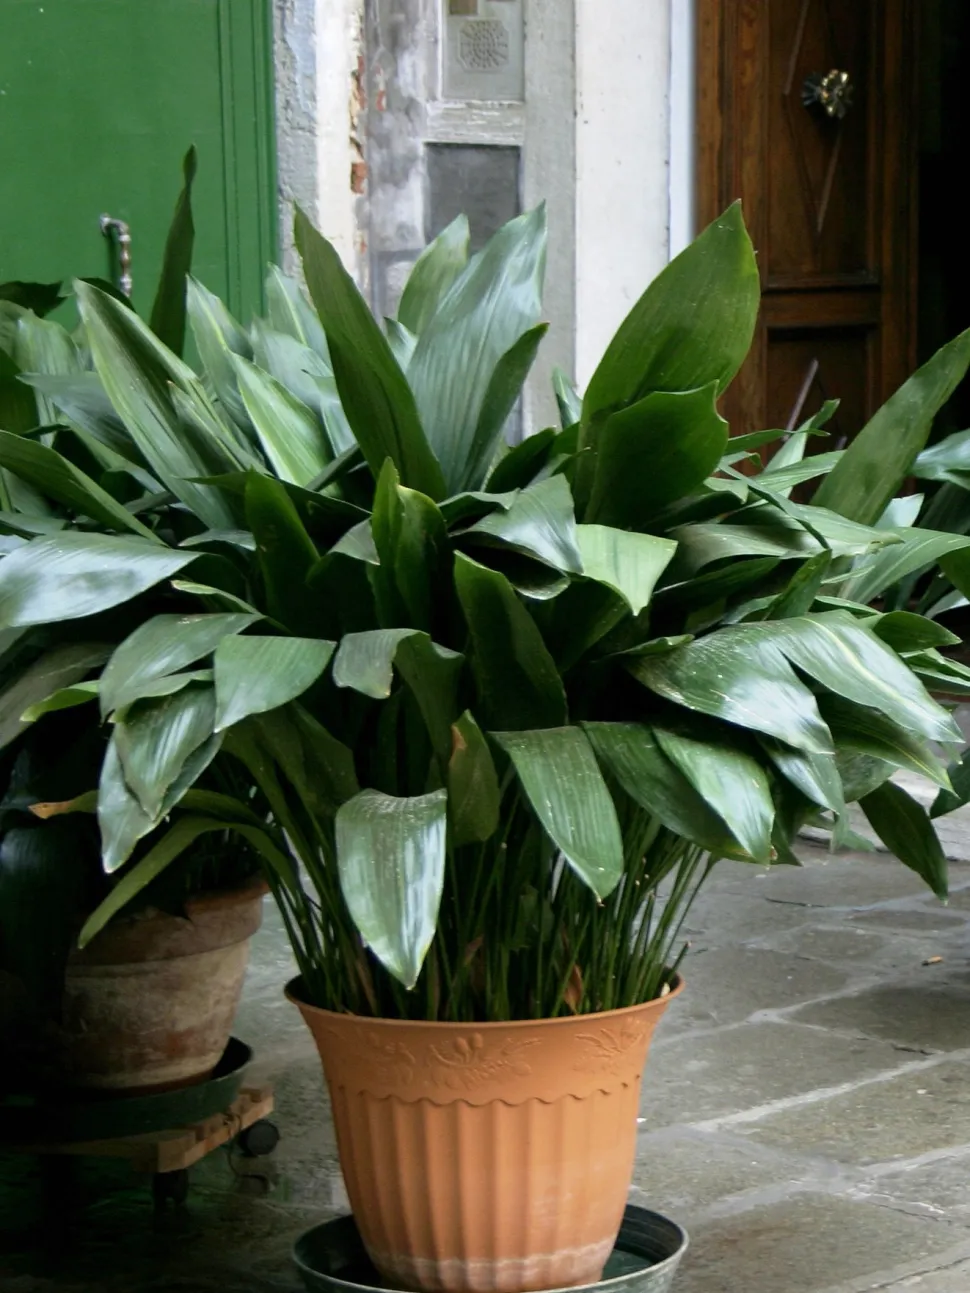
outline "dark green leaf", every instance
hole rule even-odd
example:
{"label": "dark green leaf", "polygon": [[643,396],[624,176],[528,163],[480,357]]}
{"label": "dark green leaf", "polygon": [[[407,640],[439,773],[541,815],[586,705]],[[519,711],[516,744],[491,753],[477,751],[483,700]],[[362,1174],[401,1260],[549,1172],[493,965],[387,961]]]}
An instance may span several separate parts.
{"label": "dark green leaf", "polygon": [[81,642],[54,646],[29,665],[0,691],[0,748],[5,748],[34,719],[25,717],[31,708],[38,706],[54,693],[82,679],[107,659],[110,649],[101,643]]}
{"label": "dark green leaf", "polygon": [[634,801],[655,815],[661,823],[674,833],[701,846],[716,857],[738,855],[740,849],[723,822],[678,768],[664,755],[650,729],[645,725],[630,723],[583,723],[584,727],[602,764]]}
{"label": "dark green leaf", "polygon": [[723,820],[738,843],[754,860],[768,864],[772,858],[771,840],[775,811],[768,779],[762,767],[755,759],[732,743],[730,737],[712,732],[702,727],[697,737],[688,731],[653,723],[653,733],[663,753],[684,775],[708,806]]}
{"label": "dark green leaf", "polygon": [[834,695],[822,695],[819,701],[821,711],[831,731],[838,751],[878,759],[884,764],[907,769],[928,778],[942,787],[947,787],[947,776],[945,768],[926,743],[906,728],[877,710]]}
{"label": "dark green leaf", "polygon": [[234,636],[223,638],[215,650],[214,675],[216,694],[215,731],[221,731],[251,715],[275,709],[299,697],[317,681],[329,662],[337,644],[331,642],[305,638]]}
{"label": "dark green leaf", "polygon": [[409,989],[415,985],[435,931],[444,878],[446,845],[447,793],[443,790],[415,798],[396,798],[367,789],[340,807],[336,817],[337,858],[341,887],[350,912],[367,946],[386,969]]}
{"label": "dark green leaf", "polygon": [[178,552],[136,537],[103,535],[95,533],[67,532],[34,540],[0,560],[0,627],[12,627],[82,618],[124,603],[172,575],[197,558],[195,553]]}
{"label": "dark green leaf", "polygon": [[359,790],[352,751],[329,732],[296,701],[285,707],[257,716],[250,721],[268,750],[287,777],[300,800],[312,814],[325,819],[332,818],[339,806],[357,794]]}
{"label": "dark green leaf", "polygon": [[675,553],[676,545],[673,541],[653,536],[628,532],[600,525],[579,525],[576,531],[585,577],[606,585],[616,591],[624,600],[635,616],[650,603],[656,583]]}
{"label": "dark green leaf", "polygon": [[267,608],[272,617],[298,635],[310,637],[324,636],[316,631],[322,627],[324,610],[310,594],[307,583],[309,574],[317,562],[319,555],[302,522],[296,506],[281,482],[251,472],[246,484],[245,502],[247,522],[257,542],[257,555],[262,576]]}
{"label": "dark green leaf", "polygon": [[[838,814],[844,810],[844,793],[836,761],[832,756],[813,753],[795,749],[768,737],[760,737],[759,742],[779,772],[809,800]],[[838,745],[838,734],[833,729],[833,734]]]}
{"label": "dark green leaf", "polygon": [[551,429],[546,429],[528,437],[519,444],[510,449],[498,462],[489,476],[487,486],[489,493],[500,494],[525,487],[534,482],[547,460],[556,440],[556,432]]}
{"label": "dark green leaf", "polygon": [[176,673],[213,652],[225,637],[240,633],[260,618],[255,614],[203,614],[199,615],[159,615],[143,623],[118,646],[102,674],[100,688],[102,715],[106,717],[115,710],[126,706],[145,694],[145,685]]}
{"label": "dark green leaf", "polygon": [[553,371],[553,387],[559,411],[562,429],[565,430],[579,423],[582,416],[582,400],[573,384],[563,371],[557,367]]}
{"label": "dark green leaf", "polygon": [[187,152],[183,161],[184,185],[178,199],[166,242],[160,278],[151,314],[150,325],[153,332],[175,354],[182,355],[185,336],[186,306],[186,281],[191,269],[195,233],[191,205],[191,193],[197,167],[197,155],[194,146]]}
{"label": "dark green leaf", "polygon": [[440,616],[440,601],[450,561],[444,520],[435,504],[423,494],[401,487],[392,462],[386,461],[375,491],[371,529],[380,567],[374,573],[373,580],[384,623],[405,625],[431,632]]}
{"label": "dark green leaf", "polygon": [[452,751],[448,763],[447,786],[452,835],[455,846],[483,842],[491,837],[498,827],[501,795],[497,774],[487,741],[470,711],[466,711],[452,726]]}
{"label": "dark green leaf", "polygon": [[521,490],[507,509],[493,511],[462,532],[466,540],[483,538],[490,542],[496,542],[543,563],[558,571],[575,574],[583,574],[583,560],[578,547],[572,496],[567,481],[561,476],[556,476]]}
{"label": "dark green leaf", "polygon": [[948,895],[948,870],[945,854],[925,810],[902,789],[889,781],[860,800],[860,804],[872,828],[890,851],[924,880],[938,898],[945,900]]}
{"label": "dark green leaf", "polygon": [[896,611],[872,619],[871,630],[898,654],[923,651],[950,645],[959,645],[960,639],[944,627],[919,615],[903,611]]}
{"label": "dark green leaf", "polygon": [[771,603],[766,609],[763,618],[767,620],[783,619],[805,615],[811,610],[828,574],[832,559],[831,551],[825,550],[801,564],[787,586]]}
{"label": "dark green leaf", "polygon": [[970,430],[949,435],[917,456],[912,468],[912,474],[921,479],[950,482],[966,489],[970,483]]}
{"label": "dark green leaf", "polygon": [[735,203],[662,271],[639,300],[614,337],[590,383],[584,401],[584,421],[589,422],[601,411],[629,406],[652,391],[690,391],[714,382],[723,391],[740,367],[751,345],[760,297],[760,282],[753,249],[744,224],[739,203]]}
{"label": "dark green leaf", "polygon": [[392,460],[404,485],[439,500],[446,494],[440,467],[429,447],[410,386],[393,357],[390,347],[334,248],[315,229],[301,210],[296,215],[295,234],[310,292],[326,332],[337,385],[344,411],[374,476],[378,476],[387,457]]}
{"label": "dark green leaf", "polygon": [[410,274],[402,296],[398,312],[398,319],[416,338],[427,327],[456,279],[464,270],[468,260],[469,242],[469,227],[467,217],[460,215],[429,244],[418,258]]}
{"label": "dark green leaf", "polygon": [[[447,494],[482,487],[493,455],[486,441],[495,440],[505,419],[497,421],[516,377],[521,375],[539,340],[533,332],[540,319],[546,243],[545,208],[540,207],[504,225],[458,277],[422,331],[407,374],[430,446],[441,465]],[[416,488],[423,488],[401,471],[404,483]],[[523,341],[523,335],[532,333],[532,341]],[[433,497],[443,496],[424,488]],[[493,386],[493,378],[505,356]]]}
{"label": "dark green leaf", "polygon": [[924,446],[937,413],[962,380],[970,363],[970,333],[969,329],[940,350],[904,384],[876,414],[852,442],[837,466],[821,485],[814,496],[817,504],[864,524],[875,524],[899,489]]}
{"label": "dark green leaf", "polygon": [[455,557],[455,585],[470,632],[472,653],[471,660],[482,713],[488,729],[522,730],[560,726],[566,719],[566,697],[560,676],[536,626],[503,574],[489,570],[459,553]]}
{"label": "dark green leaf", "polygon": [[327,438],[312,411],[273,378],[243,358],[235,355],[230,358],[238,383],[239,394],[265,453],[275,472],[281,479],[303,487],[314,481],[334,458]]}
{"label": "dark green leaf", "polygon": [[211,687],[189,687],[159,699],[137,702],[115,726],[115,741],[125,780],[147,816],[157,819],[166,796],[191,755],[213,735],[215,716],[215,693]]}
{"label": "dark green leaf", "polygon": [[673,393],[652,392],[631,406],[613,414],[591,442],[595,460],[591,497],[584,519],[625,528],[650,529],[656,512],[675,498],[681,498],[701,486],[718,465],[727,444],[727,424],[717,412],[715,404],[717,386],[713,383],[702,388]]}
{"label": "dark green leaf", "polygon": [[243,427],[248,426],[248,417],[238,389],[236,373],[233,367],[233,356],[251,357],[252,349],[245,333],[220,300],[193,277],[189,277],[187,288],[187,309],[195,341],[202,363],[222,406],[237,425]]}
{"label": "dark green leaf", "polygon": [[856,602],[870,603],[887,589],[908,575],[922,570],[960,550],[970,548],[970,538],[923,529],[902,528],[886,532],[896,535],[900,541],[866,560],[864,567],[858,574],[850,574],[842,588],[842,595]]}
{"label": "dark green leaf", "polygon": [[738,726],[774,736],[794,747],[824,754],[832,752],[831,737],[820,716],[815,697],[798,679],[778,645],[764,634],[762,626],[739,626],[724,629],[661,655],[629,660],[628,669],[640,682],[667,699],[698,712],[721,718]]}
{"label": "dark green leaf", "polygon": [[493,733],[493,737],[510,757],[523,790],[546,833],[579,877],[602,899],[608,896],[619,882],[623,872],[623,844],[616,810],[587,734],[579,727],[563,727],[549,730]]}

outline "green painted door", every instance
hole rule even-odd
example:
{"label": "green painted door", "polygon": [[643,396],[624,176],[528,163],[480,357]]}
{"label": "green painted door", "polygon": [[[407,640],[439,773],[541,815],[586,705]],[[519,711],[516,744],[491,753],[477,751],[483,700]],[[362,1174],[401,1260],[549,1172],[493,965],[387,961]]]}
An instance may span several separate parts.
{"label": "green painted door", "polygon": [[113,277],[111,247],[98,228],[102,213],[127,222],[131,229],[133,298],[140,312],[147,316],[157,280],[165,238],[181,182],[181,158],[191,143],[198,149],[199,169],[193,196],[196,229],[195,274],[243,319],[259,306],[265,264],[276,254],[275,187],[272,109],[272,45],[270,0],[0,0],[0,280],[51,281],[76,277]]}

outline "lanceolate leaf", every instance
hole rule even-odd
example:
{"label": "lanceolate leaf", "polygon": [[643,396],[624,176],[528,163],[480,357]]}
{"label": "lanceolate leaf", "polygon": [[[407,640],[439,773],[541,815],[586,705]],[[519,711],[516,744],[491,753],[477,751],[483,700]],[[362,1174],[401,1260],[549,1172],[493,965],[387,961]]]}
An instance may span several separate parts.
{"label": "lanceolate leaf", "polygon": [[871,629],[878,637],[899,654],[925,651],[947,646],[959,645],[960,639],[944,627],[922,616],[903,611],[897,611],[872,618]]}
{"label": "lanceolate leaf", "polygon": [[0,430],[0,464],[48,497],[66,505],[82,515],[99,522],[108,529],[133,532],[158,543],[153,532],[81,470],[55,450],[37,441]]}
{"label": "lanceolate leaf", "polygon": [[372,953],[407,989],[415,985],[434,934],[444,881],[447,809],[447,793],[443,790],[415,798],[395,798],[374,790],[365,790],[340,808],[336,817],[336,847],[341,888],[354,922]]}
{"label": "lanceolate leaf", "polygon": [[218,490],[193,482],[212,473],[212,459],[198,454],[196,444],[185,435],[169,389],[171,382],[188,389],[195,380],[194,374],[172,352],[168,351],[139,318],[121,303],[88,285],[77,283],[77,295],[95,365],[110,400],[151,470],[173,495],[195,512],[208,528],[233,528],[233,513]]}
{"label": "lanceolate leaf", "polygon": [[628,528],[646,529],[655,513],[671,501],[697,490],[717,467],[728,441],[728,427],[715,408],[717,385],[713,383],[701,389],[673,393],[657,392],[649,394],[634,405],[612,415],[597,436],[590,441],[594,456],[592,493],[583,520]]}
{"label": "lanceolate leaf", "polygon": [[603,767],[635,802],[655,815],[668,829],[708,850],[716,857],[738,855],[739,847],[723,821],[683,774],[664,754],[650,728],[643,724],[591,722],[583,726]]}
{"label": "lanceolate leaf", "polygon": [[565,430],[579,423],[582,416],[582,400],[573,384],[561,369],[556,368],[553,373],[553,386],[559,410],[562,429]]}
{"label": "lanceolate leaf", "polygon": [[715,382],[722,391],[740,367],[751,344],[760,298],[760,283],[753,249],[741,215],[740,203],[736,203],[706,229],[696,241],[671,262],[652,283],[618,330],[590,383],[584,401],[584,421],[589,422],[599,411],[630,405],[651,391],[686,391]]}
{"label": "lanceolate leaf", "polygon": [[195,279],[189,277],[187,289],[187,308],[196,345],[206,372],[222,405],[235,423],[242,427],[247,426],[249,419],[238,389],[236,374],[233,365],[233,356],[251,357],[252,349],[244,332],[219,299]]}
{"label": "lanceolate leaf", "polygon": [[702,727],[697,739],[685,731],[654,724],[653,731],[661,750],[684,775],[714,812],[720,816],[743,849],[758,862],[769,863],[772,856],[771,836],[775,813],[768,779],[759,763],[747,753]]}
{"label": "lanceolate leaf", "polygon": [[[296,701],[284,708],[256,716],[243,727],[253,726],[265,748],[276,761],[309,811],[326,820],[332,819],[338,807],[359,792],[352,751],[329,732]],[[239,728],[230,732],[227,740],[232,740]]]}
{"label": "lanceolate leaf", "polygon": [[296,506],[281,482],[251,472],[246,483],[245,504],[247,522],[255,538],[269,615],[293,632],[306,636],[316,636],[325,623],[325,610],[308,590],[307,580],[320,555],[303,524]]}
{"label": "lanceolate leaf", "polygon": [[468,539],[481,536],[534,558],[559,571],[576,574],[583,573],[583,562],[578,546],[572,498],[568,484],[562,476],[556,476],[520,491],[507,509],[493,511],[463,532]]}
{"label": "lanceolate leaf", "polygon": [[960,740],[959,732],[949,714],[931,698],[918,680],[895,653],[853,616],[837,611],[774,622],[769,626],[740,626],[735,632],[755,646],[767,633],[793,664],[833,692],[859,704],[880,710],[902,726],[931,740]]}
{"label": "lanceolate leaf", "polygon": [[344,411],[376,479],[387,457],[393,461],[403,484],[438,500],[446,494],[440,467],[429,447],[408,382],[395,361],[387,341],[333,247],[316,231],[304,213],[297,211],[295,239],[301,255],[308,286],[327,335],[332,363]]}
{"label": "lanceolate leaf", "polygon": [[312,411],[273,378],[245,359],[235,355],[231,357],[241,399],[267,457],[280,478],[302,487],[308,486],[332,460],[333,453],[324,433]]}
{"label": "lanceolate leaf", "polygon": [[216,648],[214,659],[214,674],[216,694],[215,731],[221,731],[251,715],[275,709],[297,698],[316,682],[328,664],[337,644],[311,638],[232,636],[223,639]]}
{"label": "lanceolate leaf", "polygon": [[941,900],[948,898],[948,869],[944,851],[925,810],[902,789],[891,782],[887,782],[860,800],[860,805],[873,829],[886,846],[896,857],[920,876]]}
{"label": "lanceolate leaf", "polygon": [[823,754],[832,752],[831,737],[819,714],[815,697],[798,679],[779,647],[761,631],[761,626],[723,629],[665,654],[630,660],[627,669],[644,685],[673,702],[757,732],[773,735],[797,748]]}
{"label": "lanceolate leaf", "polygon": [[657,581],[670,562],[676,550],[676,542],[650,535],[638,534],[598,525],[581,525],[576,528],[584,575],[615,590],[626,602],[635,616],[649,604]]}
{"label": "lanceolate leaf", "polygon": [[520,396],[548,328],[548,324],[541,324],[524,333],[497,362],[487,386],[463,476],[464,488],[473,489],[482,486],[502,442],[506,425]]}
{"label": "lanceolate leaf", "polygon": [[469,629],[472,653],[471,660],[482,714],[489,729],[520,730],[560,726],[566,720],[566,696],[557,668],[535,624],[504,576],[456,553],[455,560],[455,584]]}
{"label": "lanceolate leaf", "polygon": [[[484,447],[485,427],[479,430],[482,412],[497,365],[525,334],[535,328],[541,318],[541,291],[545,268],[546,222],[543,206],[506,224],[472,260],[453,284],[422,332],[407,374],[430,445],[441,464],[447,494],[481,486],[491,460]],[[413,487],[422,488],[402,472],[402,482]]]}
{"label": "lanceolate leaf", "polygon": [[811,558],[799,567],[787,586],[766,608],[763,618],[767,620],[781,619],[808,614],[821,590],[831,565],[832,557],[830,551],[826,550]]}
{"label": "lanceolate leaf", "polygon": [[40,707],[47,698],[82,679],[106,660],[111,649],[100,643],[82,642],[56,646],[45,652],[33,663],[21,672],[0,693],[0,750],[6,746],[21,733],[34,716],[26,717],[33,707]]}
{"label": "lanceolate leaf", "polygon": [[164,250],[162,271],[151,315],[151,329],[162,342],[177,354],[181,354],[184,342],[186,309],[185,304],[186,280],[191,268],[194,239],[194,228],[191,204],[191,193],[197,167],[197,155],[194,146],[189,149],[183,161],[184,186],[178,200]]}
{"label": "lanceolate leaf", "polygon": [[389,461],[384,464],[375,492],[371,531],[380,566],[372,577],[383,623],[405,624],[432,632],[448,603],[442,599],[447,588],[450,563],[444,520],[435,504],[422,494],[399,485],[393,464]]}
{"label": "lanceolate leaf", "polygon": [[[759,743],[780,773],[810,801],[840,814],[844,809],[844,793],[836,762],[832,757],[794,749],[769,737],[760,737]],[[833,728],[833,735],[839,745],[838,735]]]}
{"label": "lanceolate leaf", "polygon": [[964,377],[970,362],[970,333],[969,329],[940,350],[902,386],[876,414],[850,445],[839,463],[818,489],[814,499],[818,505],[865,524],[874,524],[897,492],[927,440],[934,418]]}
{"label": "lanceolate leaf", "polygon": [[212,687],[190,687],[160,699],[138,702],[115,727],[115,739],[126,783],[137,798],[143,811],[153,819],[158,816],[167,793],[176,780],[189,757],[213,735],[215,715],[215,695]]}
{"label": "lanceolate leaf", "polygon": [[170,550],[154,542],[132,536],[112,536],[72,531],[34,540],[0,560],[0,628],[32,625],[84,617],[121,605],[177,572],[197,558],[197,553]]}
{"label": "lanceolate leaf", "polygon": [[970,547],[970,539],[961,535],[935,532],[931,530],[905,528],[887,532],[896,534],[900,541],[865,560],[864,569],[857,575],[850,575],[842,587],[842,595],[848,599],[864,603],[873,601],[894,584],[908,575],[922,570],[950,554]]}
{"label": "lanceolate leaf", "polygon": [[453,841],[456,846],[486,841],[498,827],[501,795],[497,774],[487,741],[470,711],[466,711],[452,726],[452,749],[447,770],[447,788]]}
{"label": "lanceolate leaf", "polygon": [[270,265],[265,283],[268,321],[273,329],[280,333],[288,335],[318,355],[330,368],[329,355],[324,330],[299,284],[276,266]]}
{"label": "lanceolate leaf", "polygon": [[510,757],[523,790],[546,833],[581,879],[603,900],[617,886],[623,872],[623,845],[615,807],[587,736],[580,727],[566,727],[549,730],[494,733],[494,738]]}
{"label": "lanceolate leaf", "polygon": [[419,257],[411,271],[400,302],[398,319],[414,336],[419,336],[430,322],[455,280],[464,270],[468,260],[469,240],[469,227],[467,217],[461,214],[429,244]]}
{"label": "lanceolate leaf", "polygon": [[908,769],[933,781],[945,789],[948,785],[946,768],[928,746],[908,729],[871,707],[854,703],[839,696],[823,695],[820,699],[820,709],[832,732],[836,747],[839,751],[878,759],[895,767]]}
{"label": "lanceolate leaf", "polygon": [[101,677],[100,690],[102,712],[105,716],[144,695],[143,687],[147,683],[176,673],[213,652],[226,636],[242,632],[259,618],[256,614],[203,614],[199,615],[159,615],[141,624],[114,652]]}

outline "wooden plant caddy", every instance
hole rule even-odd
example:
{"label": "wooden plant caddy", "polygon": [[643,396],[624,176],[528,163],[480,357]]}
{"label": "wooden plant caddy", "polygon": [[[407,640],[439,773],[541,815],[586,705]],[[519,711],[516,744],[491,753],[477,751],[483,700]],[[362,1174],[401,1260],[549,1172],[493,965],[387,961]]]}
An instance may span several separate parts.
{"label": "wooden plant caddy", "polygon": [[274,1124],[267,1120],[274,1108],[274,1097],[270,1085],[244,1087],[226,1110],[182,1126],[145,1133],[86,1141],[61,1142],[42,1140],[32,1144],[9,1146],[19,1152],[45,1156],[57,1176],[69,1176],[69,1159],[80,1157],[127,1159],[133,1170],[150,1174],[155,1202],[162,1207],[166,1201],[184,1202],[188,1193],[188,1169],[216,1149],[236,1139],[246,1156],[257,1157],[271,1153],[278,1142],[279,1134]]}

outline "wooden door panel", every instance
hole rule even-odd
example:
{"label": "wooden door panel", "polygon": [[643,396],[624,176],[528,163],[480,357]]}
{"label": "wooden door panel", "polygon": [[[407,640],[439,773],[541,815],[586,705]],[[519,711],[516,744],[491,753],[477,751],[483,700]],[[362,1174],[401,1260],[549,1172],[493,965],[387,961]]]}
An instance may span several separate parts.
{"label": "wooden door panel", "polygon": [[[758,253],[764,302],[753,352],[723,403],[734,433],[790,423],[815,412],[826,396],[843,399],[838,433],[850,439],[915,366],[916,117],[916,0],[698,0],[698,209],[702,225],[739,197]],[[853,85],[852,103],[843,119],[829,117],[820,105],[805,106],[801,96],[808,75],[848,71]]]}
{"label": "wooden door panel", "polygon": [[[765,285],[783,287],[802,280],[840,282],[879,274],[873,223],[878,217],[866,171],[870,143],[867,107],[878,92],[872,32],[878,6],[874,0],[781,0],[773,0],[769,9],[769,80],[766,99],[767,151],[767,240],[763,252]],[[844,120],[832,119],[819,107],[806,107],[802,100],[803,87],[810,74],[825,74],[834,68],[850,72],[854,100]]]}

